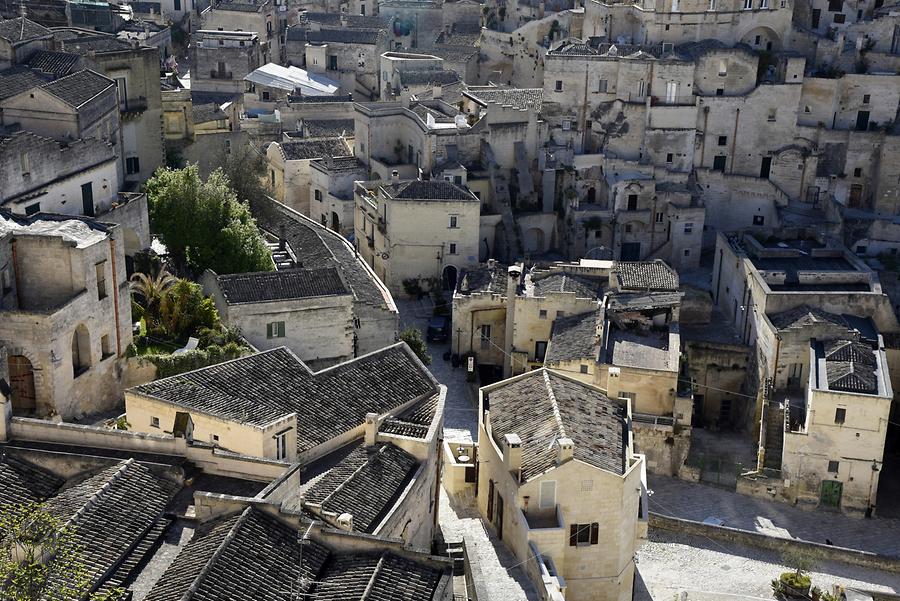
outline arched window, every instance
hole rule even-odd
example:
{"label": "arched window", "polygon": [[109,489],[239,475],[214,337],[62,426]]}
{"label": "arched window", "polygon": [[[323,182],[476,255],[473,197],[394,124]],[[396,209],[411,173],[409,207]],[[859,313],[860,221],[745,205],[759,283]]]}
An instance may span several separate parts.
{"label": "arched window", "polygon": [[73,373],[76,377],[87,370],[91,364],[91,358],[90,337],[87,328],[81,323],[76,329],[73,335],[71,352],[72,356]]}

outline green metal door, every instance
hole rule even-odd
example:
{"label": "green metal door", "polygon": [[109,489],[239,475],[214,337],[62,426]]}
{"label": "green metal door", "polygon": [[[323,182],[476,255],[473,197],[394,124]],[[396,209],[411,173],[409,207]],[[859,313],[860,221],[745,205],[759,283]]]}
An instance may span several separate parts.
{"label": "green metal door", "polygon": [[839,507],[842,493],[842,482],[830,480],[823,480],[821,484],[821,493],[820,500],[822,505],[830,507]]}

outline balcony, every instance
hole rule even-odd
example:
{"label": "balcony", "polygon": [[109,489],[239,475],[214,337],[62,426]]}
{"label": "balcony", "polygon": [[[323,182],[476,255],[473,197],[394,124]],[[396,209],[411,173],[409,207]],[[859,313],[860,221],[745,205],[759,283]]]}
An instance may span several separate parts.
{"label": "balcony", "polygon": [[651,96],[651,106],[693,106],[695,103],[695,96],[691,95],[677,95],[675,96]]}
{"label": "balcony", "polygon": [[563,523],[558,504],[553,507],[543,509],[533,508],[521,511],[529,530],[542,530],[563,528]]}

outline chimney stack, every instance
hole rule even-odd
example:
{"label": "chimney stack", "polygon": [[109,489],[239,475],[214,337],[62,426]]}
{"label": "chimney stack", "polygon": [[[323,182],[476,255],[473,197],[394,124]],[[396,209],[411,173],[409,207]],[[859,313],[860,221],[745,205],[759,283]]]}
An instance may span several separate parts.
{"label": "chimney stack", "polygon": [[378,413],[367,413],[364,427],[365,431],[364,438],[364,445],[367,447],[371,447],[375,445],[377,440],[378,426]]}
{"label": "chimney stack", "polygon": [[399,171],[395,169],[391,171],[391,178],[390,180],[392,184],[395,184],[399,183]]}
{"label": "chimney stack", "polygon": [[509,433],[505,435],[505,443],[503,460],[507,470],[513,473],[517,482],[520,481],[522,457],[521,440],[519,436],[515,433]]}
{"label": "chimney stack", "polygon": [[442,84],[437,82],[436,81],[433,85],[433,99],[441,99],[442,97]]}
{"label": "chimney stack", "polygon": [[559,466],[572,459],[574,455],[574,441],[567,437],[561,437],[556,440],[557,448],[557,460]]}

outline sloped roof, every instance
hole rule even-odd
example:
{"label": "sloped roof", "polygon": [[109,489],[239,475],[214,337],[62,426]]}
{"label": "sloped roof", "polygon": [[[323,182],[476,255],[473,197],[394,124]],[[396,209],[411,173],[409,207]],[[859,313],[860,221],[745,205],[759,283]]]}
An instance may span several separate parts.
{"label": "sloped roof", "polygon": [[464,295],[487,293],[488,294],[505,294],[507,290],[507,266],[500,264],[494,264],[493,267],[488,265],[480,265],[464,270],[459,278],[457,285],[456,293]]}
{"label": "sloped roof", "polygon": [[74,53],[39,50],[32,55],[27,62],[28,66],[31,68],[56,77],[61,77],[70,74],[80,63],[81,57]]}
{"label": "sloped roof", "polygon": [[804,305],[779,313],[768,316],[770,320],[777,329],[798,328],[817,323],[827,322],[850,329],[849,324],[845,318],[840,315],[835,314],[807,305]]}
{"label": "sloped roof", "polygon": [[873,394],[878,391],[878,384],[876,375],[877,363],[873,349],[868,344],[847,340],[837,340],[827,342],[823,344],[826,367],[826,373],[829,389],[842,391]]}
{"label": "sloped roof", "polygon": [[298,451],[303,452],[359,426],[369,412],[384,414],[415,399],[438,393],[438,385],[431,374],[403,342],[318,372],[313,372],[290,351],[282,347],[156,381],[136,387],[132,391],[227,420],[261,427],[292,413],[298,413]]}
{"label": "sloped roof", "polygon": [[502,106],[508,106],[520,110],[528,108],[540,111],[542,107],[543,93],[543,88],[513,88],[509,89],[481,87],[467,89],[466,94],[485,104],[496,104]]}
{"label": "sloped roof", "polygon": [[620,289],[631,290],[676,290],[679,285],[677,272],[662,260],[657,259],[652,261],[628,262],[616,262],[613,269],[617,276]]}
{"label": "sloped roof", "polygon": [[62,486],[64,480],[45,470],[29,463],[7,454],[3,454],[0,458],[0,506],[5,505],[36,503],[42,502],[54,493]]}
{"label": "sloped roof", "polygon": [[39,87],[47,83],[51,78],[44,74],[24,66],[17,66],[6,70],[0,71],[0,101],[5,99],[34,88]]}
{"label": "sloped roof", "polygon": [[335,267],[325,267],[317,269],[295,269],[225,275],[216,278],[227,304],[253,303],[349,294],[348,290]]}
{"label": "sloped roof", "polygon": [[87,69],[72,74],[43,85],[42,89],[73,107],[78,108],[109,88],[115,86],[115,82],[100,74]]}
{"label": "sloped roof", "polygon": [[299,509],[300,502],[316,504],[324,511],[338,515],[349,512],[353,517],[353,530],[371,534],[390,511],[418,468],[418,462],[414,456],[392,444],[380,444],[372,447],[359,446],[355,449],[304,494],[302,499],[293,499],[287,502]]}
{"label": "sloped roof", "polygon": [[345,134],[350,135],[354,135],[355,125],[355,119],[303,119],[303,127],[307,130],[310,137],[340,136]]}
{"label": "sloped roof", "polygon": [[352,150],[346,142],[341,137],[335,137],[315,140],[298,140],[280,143],[281,149],[286,160],[306,160],[340,156],[348,156],[352,154]]}
{"label": "sloped roof", "polygon": [[565,377],[546,368],[542,368],[504,382],[488,392],[491,428],[494,440],[501,449],[505,446],[505,435],[515,433],[521,438],[522,456],[522,480],[527,481],[556,466],[557,450],[554,442],[560,438],[571,438],[574,443],[574,458],[594,466],[620,475],[624,473],[626,437],[625,433],[624,404],[610,399],[597,389]]}
{"label": "sloped roof", "polygon": [[51,30],[29,19],[21,17],[10,19],[0,21],[0,39],[8,40],[14,44],[44,37],[52,34]]}
{"label": "sloped roof", "polygon": [[315,74],[299,68],[291,66],[286,67],[273,63],[268,63],[248,74],[244,79],[258,85],[293,92],[298,91],[303,94],[312,96],[323,95],[334,95],[338,90],[339,84],[329,78],[319,74]]}
{"label": "sloped roof", "polygon": [[399,415],[385,419],[380,425],[379,432],[387,434],[391,434],[423,439],[427,436],[428,431],[434,419],[440,395],[433,396],[409,408]]}
{"label": "sloped roof", "polygon": [[472,192],[462,186],[443,180],[413,180],[386,185],[382,188],[394,199],[417,200],[448,200],[479,201]]}
{"label": "sloped roof", "polygon": [[569,361],[592,358],[596,355],[598,316],[595,311],[583,314],[568,316],[554,321],[550,342],[545,359],[545,364],[549,365],[556,362]]}
{"label": "sloped roof", "polygon": [[552,273],[541,277],[537,274],[533,277],[534,295],[540,297],[552,293],[574,293],[579,298],[599,298],[602,293],[602,283],[600,279],[565,273]]}

